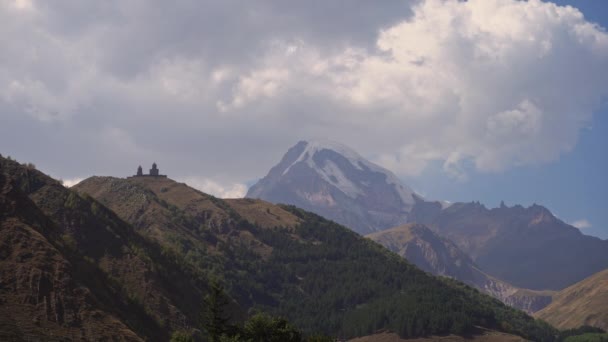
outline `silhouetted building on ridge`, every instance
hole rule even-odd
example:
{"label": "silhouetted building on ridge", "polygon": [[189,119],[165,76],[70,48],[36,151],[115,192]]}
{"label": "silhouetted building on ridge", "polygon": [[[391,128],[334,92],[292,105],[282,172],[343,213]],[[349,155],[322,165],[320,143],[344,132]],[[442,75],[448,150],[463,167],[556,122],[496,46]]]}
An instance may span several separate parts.
{"label": "silhouetted building on ridge", "polygon": [[149,174],[143,174],[143,170],[140,164],[138,167],[136,175],[127,178],[142,177],[161,177],[166,179],[167,175],[161,175],[156,163],[152,163],[152,167],[149,171]]}
{"label": "silhouetted building on ridge", "polygon": [[153,163],[152,168],[151,167],[149,175],[152,176],[159,176],[159,171],[157,167],[156,163]]}

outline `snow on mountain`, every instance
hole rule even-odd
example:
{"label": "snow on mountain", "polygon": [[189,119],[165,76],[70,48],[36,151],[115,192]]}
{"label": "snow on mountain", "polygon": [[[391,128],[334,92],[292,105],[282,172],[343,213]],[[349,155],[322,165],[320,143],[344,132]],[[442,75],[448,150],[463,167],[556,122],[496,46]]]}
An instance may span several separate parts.
{"label": "snow on mountain", "polygon": [[388,228],[406,222],[408,213],[415,203],[422,198],[405,185],[391,172],[367,160],[347,146],[329,140],[318,140],[316,141],[301,141],[291,148],[277,165],[271,169],[267,176],[250,188],[247,197],[259,198],[274,202],[293,204],[312,211],[343,224],[360,233],[367,233]]}
{"label": "snow on mountain", "polygon": [[[380,173],[385,175],[387,184],[394,185],[402,201],[408,205],[414,205],[413,191],[408,187],[403,185],[399,179],[390,171],[365,159],[356,152],[343,144],[328,140],[314,140],[306,142],[306,147],[295,161],[284,170],[283,175],[289,172],[290,168],[297,163],[304,162],[328,182],[332,184],[349,196],[354,198],[364,193],[360,186],[358,186],[349,180],[335,163],[328,159],[324,160],[321,165],[317,164],[313,157],[318,153],[324,150],[330,150],[336,152],[347,160],[355,169],[366,172],[370,171]],[[368,186],[370,182],[361,181],[362,186]]]}

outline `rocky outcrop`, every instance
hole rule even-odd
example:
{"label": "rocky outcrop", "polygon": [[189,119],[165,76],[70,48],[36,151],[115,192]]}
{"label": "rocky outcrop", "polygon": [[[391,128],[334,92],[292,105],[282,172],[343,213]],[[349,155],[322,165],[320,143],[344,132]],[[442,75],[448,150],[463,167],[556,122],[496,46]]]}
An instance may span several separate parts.
{"label": "rocky outcrop", "polygon": [[452,241],[478,265],[488,273],[517,287],[538,290],[560,290],[601,270],[608,267],[608,241],[582,234],[580,230],[565,223],[557,218],[547,209],[539,205],[533,205],[527,208],[517,205],[509,207],[504,204],[497,208],[489,209],[477,202],[465,203],[455,203],[446,208],[441,208],[440,205],[421,201],[416,203],[410,213],[410,218],[426,225],[441,236]]}
{"label": "rocky outcrop", "polygon": [[499,299],[509,305],[530,313],[541,309],[551,302],[551,293],[520,289],[493,277],[484,272],[463,252],[451,241],[438,235],[422,224],[408,224],[368,235],[367,237],[381,244],[426,271],[435,275],[450,277],[461,281]]}

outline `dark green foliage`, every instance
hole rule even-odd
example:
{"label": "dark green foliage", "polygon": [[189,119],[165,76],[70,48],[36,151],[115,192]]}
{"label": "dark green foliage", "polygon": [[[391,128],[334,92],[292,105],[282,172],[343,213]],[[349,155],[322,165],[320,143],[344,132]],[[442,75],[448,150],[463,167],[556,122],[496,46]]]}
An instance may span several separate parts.
{"label": "dark green foliage", "polygon": [[585,333],[585,334],[574,336],[567,337],[567,338],[562,341],[566,342],[608,342],[608,334],[604,333]]}
{"label": "dark green foliage", "polygon": [[[172,203],[165,202],[146,192],[147,196],[165,208],[173,229],[163,239],[163,257],[171,260],[185,269],[194,268],[202,280],[216,275],[228,294],[247,312],[266,312],[274,317],[283,317],[301,330],[304,336],[321,333],[346,339],[371,334],[381,329],[392,330],[405,337],[447,334],[467,334],[477,325],[513,333],[535,341],[554,341],[558,332],[548,325],[458,282],[429,276],[395,254],[339,225],[321,217],[290,206],[282,206],[302,220],[296,228],[263,228],[245,220],[223,200],[209,197],[228,217],[209,225],[205,215],[196,216]],[[218,315],[214,316],[222,318],[213,325],[213,313],[207,316],[205,329],[215,342],[223,339],[247,338],[243,331],[236,333],[225,326],[227,316]],[[253,236],[256,244],[265,246],[273,252],[262,256],[242,236]],[[218,304],[206,303],[207,313]],[[288,323],[284,320],[276,323],[286,329]]]}
{"label": "dark green foliage", "polygon": [[183,331],[176,331],[172,334],[170,342],[194,342],[194,338],[193,337],[190,333]]}
{"label": "dark green foliage", "polygon": [[287,318],[306,333],[322,333],[347,338],[370,334],[380,329],[390,329],[405,337],[452,333],[465,334],[478,325],[517,334],[535,341],[552,341],[558,332],[548,325],[512,308],[459,282],[431,277],[380,246],[332,222],[294,207],[284,207],[304,220],[294,233],[284,229],[261,229],[235,216],[236,228],[250,231],[264,243],[274,248],[269,260],[262,260],[245,245],[218,243],[223,256],[216,260],[206,256],[207,265],[221,263],[215,269],[219,271],[229,293],[242,305]]}
{"label": "dark green foliage", "polygon": [[[246,321],[242,327],[236,326],[229,324],[230,318],[225,314],[229,301],[227,296],[222,287],[217,280],[212,280],[209,294],[205,298],[204,303],[205,307],[202,322],[202,327],[207,333],[209,341],[214,342],[242,341],[253,342],[302,342],[302,333],[284,318],[272,317],[266,314],[262,313],[255,314]],[[178,335],[182,339],[182,335]]]}
{"label": "dark green foliage", "polygon": [[298,342],[302,341],[302,336],[300,331],[293,326],[286,320],[282,318],[271,317],[265,314],[260,314],[253,315],[244,325],[242,331],[242,335],[247,341],[256,342]]}
{"label": "dark green foliage", "polygon": [[584,342],[588,341],[593,342],[597,341],[601,342],[608,341],[608,335],[603,329],[595,327],[589,326],[582,326],[577,328],[560,331],[558,341],[577,342]]}
{"label": "dark green foliage", "polygon": [[212,280],[210,283],[210,291],[204,300],[204,309],[202,317],[202,327],[207,333],[211,342],[218,342],[223,334],[224,335],[229,334],[231,330],[229,324],[230,318],[226,312],[227,306],[230,302],[228,297],[225,292],[223,286],[216,280]]}

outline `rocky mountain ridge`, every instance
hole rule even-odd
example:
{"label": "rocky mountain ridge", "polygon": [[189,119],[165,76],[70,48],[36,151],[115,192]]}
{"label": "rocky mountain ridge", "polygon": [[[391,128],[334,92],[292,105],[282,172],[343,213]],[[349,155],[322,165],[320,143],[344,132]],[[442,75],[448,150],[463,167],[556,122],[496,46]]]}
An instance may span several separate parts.
{"label": "rocky mountain ridge", "polygon": [[422,224],[409,224],[367,235],[367,237],[377,242],[413,263],[423,270],[435,275],[450,277],[461,281],[499,299],[510,306],[523,310],[529,313],[540,310],[551,302],[551,292],[526,291],[515,287],[505,282],[495,278],[482,271],[474,262],[451,241],[438,235]]}
{"label": "rocky mountain ridge", "polygon": [[[558,219],[547,209],[537,204],[527,208],[517,205],[509,207],[503,204],[498,208],[488,209],[478,202],[464,203],[449,203],[426,200],[401,183],[390,171],[374,165],[350,149],[335,143],[301,141],[290,149],[276,166],[262,179],[249,189],[247,196],[266,200],[275,203],[289,203],[306,209],[342,224],[363,235],[372,233],[409,223],[423,223],[440,236],[451,241],[487,274],[510,284],[517,288],[538,291],[553,291],[563,289],[608,266],[608,241],[585,235],[579,230]],[[526,301],[530,299],[531,291],[518,291]]]}
{"label": "rocky mountain ridge", "polygon": [[444,209],[438,203],[419,202],[411,209],[410,218],[424,224],[440,235],[452,241],[486,272],[515,286],[535,290],[560,290],[608,267],[608,241],[585,235],[578,229],[567,224],[557,218],[546,208],[536,204],[527,208],[517,205],[509,207],[503,204],[497,208],[489,209],[478,202],[464,203],[455,203]]}

